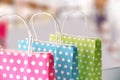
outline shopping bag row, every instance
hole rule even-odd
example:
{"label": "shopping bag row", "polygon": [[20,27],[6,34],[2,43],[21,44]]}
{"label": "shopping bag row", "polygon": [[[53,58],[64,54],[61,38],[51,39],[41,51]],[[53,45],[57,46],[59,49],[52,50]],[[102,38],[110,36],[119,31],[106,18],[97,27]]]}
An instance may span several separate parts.
{"label": "shopping bag row", "polygon": [[[78,36],[73,36],[59,33],[55,34],[50,34],[49,39],[51,40],[48,42],[38,40],[40,39],[35,40],[33,39],[32,34],[28,26],[25,27],[28,29],[29,38],[28,39],[20,40],[18,42],[18,50],[12,50],[2,49],[0,52],[0,80],[102,80],[102,63],[101,56],[102,58],[101,44],[101,40],[98,38],[85,38]],[[42,12],[38,13],[41,14],[47,14],[51,16],[50,14]],[[35,30],[33,30],[33,31],[37,38],[37,34],[35,32]],[[56,20],[52,17],[54,20],[55,22]],[[24,19],[20,18],[21,19],[23,20]]]}

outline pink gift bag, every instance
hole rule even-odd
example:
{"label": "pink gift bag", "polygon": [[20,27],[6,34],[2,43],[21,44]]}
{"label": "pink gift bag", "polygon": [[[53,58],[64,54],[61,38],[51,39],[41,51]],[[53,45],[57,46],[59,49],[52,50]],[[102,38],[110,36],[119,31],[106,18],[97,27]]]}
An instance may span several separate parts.
{"label": "pink gift bag", "polygon": [[0,80],[54,80],[55,75],[54,73],[54,69],[53,65],[54,65],[53,55],[50,53],[41,53],[43,52],[34,53],[31,55],[29,55],[24,52],[7,51],[3,52],[5,51],[0,51]]}
{"label": "pink gift bag", "polygon": [[7,21],[3,21],[5,20],[1,21],[0,22],[0,46],[1,44],[4,48],[6,44],[6,40],[7,28]]}
{"label": "pink gift bag", "polygon": [[0,80],[53,80],[55,79],[54,62],[53,56],[51,52],[32,52],[32,48],[31,46],[32,40],[31,33],[27,25],[23,19],[19,16],[13,15],[21,19],[25,24],[28,31],[29,37],[29,42],[28,40],[29,48],[27,52],[12,50],[3,49],[1,45],[0,54]]}

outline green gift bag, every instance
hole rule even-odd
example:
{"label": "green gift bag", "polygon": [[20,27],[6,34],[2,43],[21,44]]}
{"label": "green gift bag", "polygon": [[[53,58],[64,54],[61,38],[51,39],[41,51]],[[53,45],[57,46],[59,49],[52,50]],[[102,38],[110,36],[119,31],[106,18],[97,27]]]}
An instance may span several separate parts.
{"label": "green gift bag", "polygon": [[[59,35],[59,39],[63,40],[62,41],[62,43],[67,44],[72,44],[76,46],[77,46],[78,50],[78,67],[79,77],[78,75],[79,80],[102,80],[102,59],[101,61],[102,55],[101,45],[101,41],[100,39],[92,38],[85,38],[73,36],[62,34],[61,38]],[[56,41],[56,35],[52,34],[50,34],[50,41]]]}

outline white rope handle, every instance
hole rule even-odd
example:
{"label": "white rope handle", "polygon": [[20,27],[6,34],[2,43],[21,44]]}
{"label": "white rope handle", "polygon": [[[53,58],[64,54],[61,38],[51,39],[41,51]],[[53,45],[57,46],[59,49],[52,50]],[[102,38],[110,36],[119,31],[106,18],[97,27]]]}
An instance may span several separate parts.
{"label": "white rope handle", "polygon": [[[51,17],[51,18],[53,21],[55,25],[55,29],[57,36],[57,45],[59,43],[58,38],[58,31],[60,34],[60,42],[61,40],[61,29],[59,24],[55,17],[53,17],[50,13],[44,12],[39,12],[35,14],[30,18],[29,24],[30,22],[32,25],[32,29],[35,36],[35,40],[39,41],[39,39],[35,30],[33,22],[33,18],[36,16],[41,15],[46,15],[50,17]],[[58,28],[58,29],[57,30],[57,28]]]}
{"label": "white rope handle", "polygon": [[[61,29],[61,33],[63,33],[63,29],[66,21],[67,21],[68,16],[71,16],[69,15],[74,14],[74,12],[70,12],[67,17],[66,15],[64,18],[64,19]],[[84,13],[82,12],[80,12],[81,15],[84,19],[85,23],[89,22],[88,21],[88,20]]]}
{"label": "white rope handle", "polygon": [[[28,32],[29,40],[28,53],[29,54],[33,53],[32,52],[32,44],[31,46],[32,42],[32,35],[28,26],[24,19],[20,16],[16,15],[12,14],[14,15],[4,15],[0,16],[1,18],[5,17],[9,18],[13,16],[17,17],[18,18],[24,23],[26,28]],[[1,47],[3,48],[2,45]]]}

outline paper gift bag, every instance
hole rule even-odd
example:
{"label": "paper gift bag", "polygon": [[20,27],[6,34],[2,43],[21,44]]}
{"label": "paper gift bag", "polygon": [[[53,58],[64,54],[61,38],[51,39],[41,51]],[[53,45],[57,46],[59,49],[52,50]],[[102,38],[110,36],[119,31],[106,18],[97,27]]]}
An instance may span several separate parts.
{"label": "paper gift bag", "polygon": [[[48,51],[53,53],[54,57],[54,63],[55,61],[54,66],[56,75],[56,79],[54,80],[78,80],[78,60],[77,56],[78,56],[77,52],[77,48],[75,46],[69,45],[65,45],[47,42],[35,41],[33,41],[32,46],[34,51],[38,52],[40,51],[44,52],[48,52]],[[28,49],[28,45],[27,40],[19,40],[18,43],[18,49],[21,50],[26,50]],[[37,15],[42,14],[50,15],[51,14],[43,13],[37,13]],[[55,20],[52,16],[51,17]]]}
{"label": "paper gift bag", "polygon": [[[15,16],[22,20],[24,22],[25,26],[27,29],[29,35],[29,39],[28,43],[29,45],[28,49],[29,48],[27,52],[13,50],[1,49],[0,52],[0,80],[54,80],[55,77],[54,64],[53,56],[51,52],[31,52],[31,44],[32,40],[31,33],[26,23],[20,16],[14,15],[8,15],[4,16],[1,17],[8,17]],[[1,45],[0,47],[2,47]]]}
{"label": "paper gift bag", "polygon": [[[101,59],[102,55],[101,46],[101,40],[99,39],[86,38],[78,37],[68,35],[64,35],[63,33],[62,38],[62,42],[66,44],[73,44],[77,46],[78,50],[78,68],[79,76],[79,80],[102,80],[102,63]],[[56,41],[55,35],[56,37],[56,35],[51,34],[50,37],[50,41]]]}
{"label": "paper gift bag", "polygon": [[54,67],[54,63],[53,56],[51,53],[46,53],[48,52],[44,53],[39,52],[37,53],[33,53],[31,56],[24,52],[7,51],[3,52],[5,51],[0,51],[0,80],[54,80],[55,76],[54,68],[52,67]]}
{"label": "paper gift bag", "polygon": [[[59,41],[59,39],[63,42],[61,43],[68,44],[72,44],[76,46],[77,46],[78,54],[78,74],[79,80],[102,80],[102,59],[101,61],[102,57],[101,42],[102,41],[98,38],[87,38],[83,37],[85,38],[78,36],[73,36],[61,33],[63,34],[61,36],[61,34],[60,32],[58,39]],[[56,39],[56,34],[51,34],[50,37],[50,41],[54,41],[55,43]],[[83,14],[85,13],[80,12],[86,23],[87,23],[87,19],[85,15]],[[67,19],[67,17],[65,17],[65,22]],[[71,11],[70,15],[70,17],[72,13]],[[64,20],[63,23],[64,24],[65,24]],[[63,27],[60,28],[63,29]],[[62,31],[63,30],[59,31],[62,32]]]}

